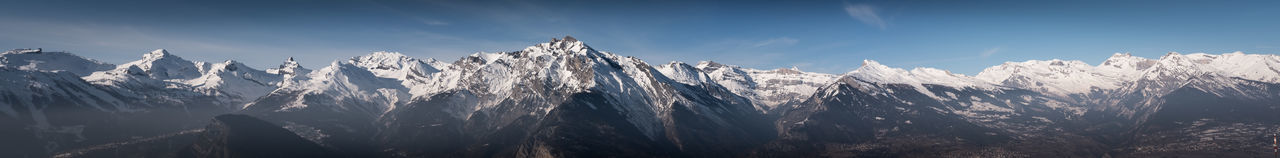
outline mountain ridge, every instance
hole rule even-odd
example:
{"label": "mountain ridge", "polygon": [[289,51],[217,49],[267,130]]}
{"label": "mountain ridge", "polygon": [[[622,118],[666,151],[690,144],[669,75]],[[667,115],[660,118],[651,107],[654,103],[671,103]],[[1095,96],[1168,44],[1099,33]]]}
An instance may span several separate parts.
{"label": "mountain ridge", "polygon": [[[334,61],[319,69],[306,69],[290,57],[277,67],[259,70],[230,59],[222,62],[188,61],[161,48],[145,54],[139,60],[114,66],[66,53],[14,50],[0,55],[0,83],[15,90],[1,91],[0,114],[19,119],[0,123],[9,126],[35,126],[34,130],[16,129],[34,135],[58,133],[58,137],[39,136],[37,140],[66,146],[42,150],[47,154],[98,142],[202,126],[213,115],[229,113],[247,114],[281,126],[310,141],[345,154],[365,156],[406,156],[447,155],[451,157],[498,156],[599,156],[646,153],[660,157],[825,156],[921,156],[957,154],[1005,154],[1029,156],[1053,155],[1051,144],[1069,142],[1074,156],[1152,154],[1140,146],[1171,141],[1140,132],[1176,135],[1181,131],[1212,127],[1259,133],[1280,123],[1237,118],[1263,114],[1250,112],[1241,116],[1195,115],[1203,119],[1249,123],[1249,129],[1226,126],[1188,126],[1187,119],[1169,117],[1197,109],[1212,109],[1213,105],[1181,103],[1187,98],[1238,103],[1230,108],[1262,112],[1279,108],[1266,102],[1280,100],[1274,91],[1280,88],[1280,56],[1236,52],[1218,55],[1170,53],[1155,60],[1117,53],[1098,65],[1058,59],[1005,62],[971,77],[936,68],[893,68],[868,59],[858,68],[842,74],[809,73],[795,68],[753,69],[707,61],[690,64],[676,61],[654,66],[638,58],[599,51],[568,35],[511,52],[475,53],[450,62],[416,58],[393,52],[377,52]],[[133,132],[112,131],[111,125],[136,123],[149,119],[173,119],[175,127]],[[46,113],[39,104],[50,100],[71,100]],[[929,149],[914,140],[970,147]],[[91,118],[70,119],[66,112],[92,113]],[[618,146],[603,145],[601,139],[630,143]],[[113,123],[98,123],[79,119],[101,119]],[[103,136],[92,134],[105,131],[122,133]],[[583,151],[582,144],[596,144]],[[20,87],[42,93],[26,93]],[[1243,141],[1235,137],[1222,141]]]}

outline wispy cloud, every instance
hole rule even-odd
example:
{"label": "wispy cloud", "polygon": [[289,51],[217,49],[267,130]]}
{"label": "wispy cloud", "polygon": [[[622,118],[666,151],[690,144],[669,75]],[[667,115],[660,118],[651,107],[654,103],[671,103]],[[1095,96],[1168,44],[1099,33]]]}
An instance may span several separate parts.
{"label": "wispy cloud", "polygon": [[434,20],[418,20],[420,21],[424,24],[432,26],[440,26],[449,25],[450,23],[442,21]]}
{"label": "wispy cloud", "polygon": [[853,18],[865,24],[877,27],[883,30],[887,27],[887,23],[883,20],[877,11],[875,7],[865,4],[850,4],[846,2],[844,5],[844,9],[847,14]]}
{"label": "wispy cloud", "polygon": [[761,47],[774,45],[783,46],[788,46],[793,45],[799,42],[799,40],[793,38],[787,37],[782,37],[778,38],[774,38],[758,42],[750,47]]}
{"label": "wispy cloud", "polygon": [[1001,51],[1002,47],[996,47],[994,48],[988,49],[984,51],[979,55],[984,58],[985,58],[993,55]]}

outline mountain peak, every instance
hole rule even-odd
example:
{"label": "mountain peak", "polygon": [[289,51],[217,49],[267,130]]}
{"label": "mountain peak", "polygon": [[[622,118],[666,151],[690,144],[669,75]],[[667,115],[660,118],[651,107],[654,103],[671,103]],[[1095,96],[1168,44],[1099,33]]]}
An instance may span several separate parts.
{"label": "mountain peak", "polygon": [[1168,58],[1168,57],[1172,57],[1181,56],[1181,54],[1177,52],[1170,52],[1165,55],[1161,57],[1161,59]]}
{"label": "mountain peak", "polygon": [[23,49],[15,49],[3,52],[2,54],[19,54],[38,53],[43,53],[42,48],[38,48],[34,49],[25,48]]}
{"label": "mountain peak", "polygon": [[553,38],[551,42],[553,43],[558,42],[578,42],[578,40],[575,40],[577,39],[571,36],[567,35],[561,39],[559,39]]}
{"label": "mountain peak", "polygon": [[1110,57],[1112,58],[1129,57],[1133,56],[1129,53],[1128,52],[1124,53],[1117,53],[1119,52],[1115,53]]}
{"label": "mountain peak", "polygon": [[418,62],[417,60],[411,57],[402,54],[397,52],[378,51],[366,55],[354,57],[348,60],[352,63],[364,67],[379,69],[399,69],[403,67],[404,63],[409,63]]}
{"label": "mountain peak", "polygon": [[556,40],[558,39],[553,38],[553,40],[550,44],[553,46],[559,46],[562,48],[568,48],[576,46],[579,47],[586,48],[585,43],[584,45],[582,41],[580,41],[573,37],[569,36],[566,36],[562,39]]}
{"label": "mountain peak", "polygon": [[876,61],[868,59],[864,59],[860,68],[859,69],[864,68],[862,67],[878,68],[883,67],[887,68],[887,66],[883,65]]}
{"label": "mountain peak", "polygon": [[702,68],[713,67],[720,67],[724,66],[723,64],[713,61],[700,61],[697,65],[696,67]]}
{"label": "mountain peak", "polygon": [[1120,54],[1122,53],[1116,53],[1097,67],[1107,69],[1117,68],[1129,70],[1138,70],[1145,69],[1151,66],[1155,62],[1148,59],[1140,57],[1133,56],[1128,53]]}
{"label": "mountain peak", "polygon": [[869,82],[883,84],[904,84],[911,85],[922,92],[926,92],[926,95],[933,96],[922,85],[927,84],[941,85],[953,87],[972,87],[988,89],[996,87],[990,83],[968,76],[952,74],[948,71],[934,68],[915,68],[909,71],[904,69],[885,66],[873,60],[864,60],[861,67],[845,74],[845,75],[863,80]]}
{"label": "mountain peak", "polygon": [[233,71],[237,70],[242,67],[247,68],[244,64],[234,60],[227,60],[223,62],[223,66],[225,70]]}
{"label": "mountain peak", "polygon": [[902,74],[907,73],[904,69],[893,68],[883,65],[876,61],[867,59],[864,59],[862,65],[858,68],[846,74],[872,74],[883,75],[887,74],[893,76],[901,77]]}
{"label": "mountain peak", "polygon": [[359,58],[366,59],[370,58],[391,59],[403,58],[407,58],[409,57],[398,52],[377,51],[366,55],[355,57],[353,58]]}
{"label": "mountain peak", "polygon": [[685,63],[680,61],[671,61],[667,64],[672,65],[689,65]]}
{"label": "mountain peak", "polygon": [[165,49],[156,49],[147,54],[144,55],[144,58],[148,59],[163,58],[161,57],[173,56]]}
{"label": "mountain peak", "polygon": [[287,69],[301,68],[300,64],[292,57],[289,57],[288,59],[279,66],[279,68],[284,69],[289,68]]}
{"label": "mountain peak", "polygon": [[235,60],[225,60],[224,63],[229,65],[234,64],[242,64],[242,63]]}
{"label": "mountain peak", "polygon": [[[546,43],[542,43],[532,46],[526,48],[520,52],[512,52],[521,56],[531,56],[529,57],[548,55],[563,55],[576,54],[585,55],[595,51],[581,41],[567,35],[564,39],[559,39],[553,38],[551,42]],[[512,54],[510,53],[496,53],[488,56],[507,54]],[[487,60],[492,58],[486,58]]]}
{"label": "mountain peak", "polygon": [[876,65],[882,65],[877,62],[877,61],[866,59],[864,59],[861,66]]}
{"label": "mountain peak", "polygon": [[[144,62],[148,63],[163,60],[172,60],[173,62],[190,63],[193,61],[188,61],[177,56],[172,54],[165,49],[157,49],[145,54],[144,54],[142,59],[134,62]],[[146,69],[150,66],[147,66],[143,69]]]}
{"label": "mountain peak", "polygon": [[299,74],[297,71],[304,71],[301,73],[306,73],[310,71],[311,70],[307,70],[301,66],[300,65],[297,61],[295,61],[293,57],[289,57],[280,65],[276,68],[272,68],[265,70],[269,73],[276,74],[290,74],[288,75]]}
{"label": "mountain peak", "polygon": [[192,79],[200,76],[209,69],[210,63],[189,61],[170,53],[164,49],[158,49],[146,54],[144,54],[142,59],[134,61],[117,66],[117,68],[127,68],[130,66],[136,66],[143,70],[145,70],[148,75],[156,79],[166,80],[169,79]]}

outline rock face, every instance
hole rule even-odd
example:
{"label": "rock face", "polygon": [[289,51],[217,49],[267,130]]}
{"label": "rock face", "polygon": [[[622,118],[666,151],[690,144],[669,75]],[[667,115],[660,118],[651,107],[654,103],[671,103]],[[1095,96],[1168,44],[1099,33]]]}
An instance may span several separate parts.
{"label": "rock face", "polygon": [[[834,85],[821,88],[813,97],[781,115],[777,122],[780,138],[758,149],[755,154],[764,157],[847,157],[923,156],[962,155],[989,157],[1003,155],[1046,156],[1063,155],[1051,151],[1072,151],[1065,153],[1080,156],[1097,156],[1089,154],[1105,152],[1090,148],[1082,149],[1072,146],[1052,146],[1052,142],[1067,138],[1081,137],[1061,132],[1061,128],[1078,115],[1052,99],[1029,91],[1001,88],[989,89],[970,87],[955,87],[930,84],[888,83],[865,80],[855,75],[840,78]],[[1071,143],[1094,147],[1101,144],[1087,141]]]}
{"label": "rock face", "polygon": [[732,155],[745,153],[739,149],[762,143],[773,136],[763,113],[752,106],[749,100],[737,96],[717,84],[697,84],[667,77],[648,64],[638,59],[597,51],[574,39],[568,37],[537,45],[515,52],[474,54],[444,68],[430,81],[414,90],[417,97],[387,113],[379,121],[384,128],[379,135],[380,142],[391,148],[392,155],[416,157],[436,155],[498,157],[552,156],[557,157],[589,157],[623,155],[667,157],[680,156]]}
{"label": "rock face", "polygon": [[801,71],[797,68],[768,70],[760,70],[722,64],[710,61],[704,61],[692,66],[698,70],[688,70],[683,63],[674,63],[663,66],[660,70],[669,77],[678,78],[689,76],[683,74],[705,74],[707,80],[711,80],[705,84],[717,84],[740,96],[750,99],[758,109],[764,110],[772,115],[777,115],[779,111],[784,111],[810,97],[817,89],[832,83],[839,76],[830,74]]}
{"label": "rock face", "polygon": [[334,152],[299,136],[277,125],[247,115],[229,114],[215,117],[211,123],[189,148],[178,153],[178,157],[209,158],[308,158],[331,157],[343,157]]}

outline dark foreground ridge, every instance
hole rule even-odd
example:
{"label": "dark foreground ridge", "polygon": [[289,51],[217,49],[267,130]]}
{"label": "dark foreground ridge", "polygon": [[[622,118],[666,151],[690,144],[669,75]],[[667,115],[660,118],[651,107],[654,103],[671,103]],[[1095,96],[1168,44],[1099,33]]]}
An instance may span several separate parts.
{"label": "dark foreground ridge", "polygon": [[307,140],[279,126],[247,115],[235,114],[227,114],[214,117],[212,124],[207,126],[203,134],[189,147],[179,152],[177,157],[205,158],[310,158],[337,157],[341,156],[317,144]]}

